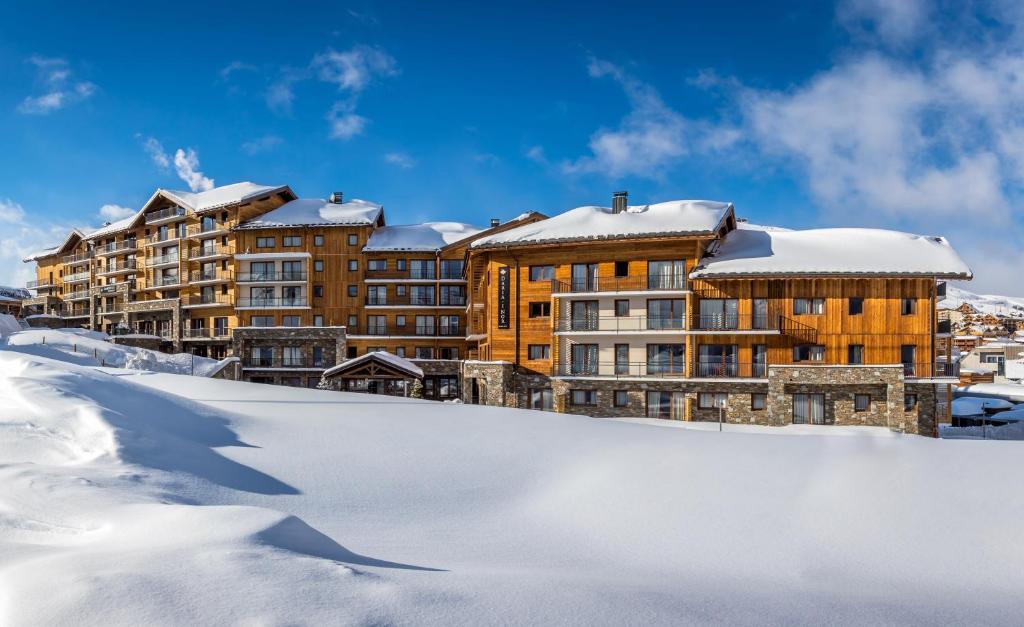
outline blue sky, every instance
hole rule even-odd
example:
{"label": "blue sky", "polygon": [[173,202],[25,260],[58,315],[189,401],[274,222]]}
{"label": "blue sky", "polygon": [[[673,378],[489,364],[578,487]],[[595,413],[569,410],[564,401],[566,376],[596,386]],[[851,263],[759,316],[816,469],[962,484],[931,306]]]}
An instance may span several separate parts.
{"label": "blue sky", "polygon": [[1023,260],[1018,202],[1024,167],[1024,17],[1014,2],[936,3],[919,0],[845,0],[793,4],[749,2],[660,6],[451,3],[443,9],[418,3],[103,3],[101,8],[67,3],[7,2],[0,9],[0,139],[0,283],[23,282],[27,270],[16,259],[73,224],[96,225],[140,206],[156,187],[179,189],[247,180],[289,184],[301,196],[324,196],[333,191],[384,203],[390,224],[446,218],[478,223],[531,209],[553,214],[581,204],[607,204],[612,190],[628,189],[633,203],[688,197],[730,200],[750,220],[794,227],[849,225],[894,228],[947,235],[976,270],[974,290],[1024,295],[1016,276]]}

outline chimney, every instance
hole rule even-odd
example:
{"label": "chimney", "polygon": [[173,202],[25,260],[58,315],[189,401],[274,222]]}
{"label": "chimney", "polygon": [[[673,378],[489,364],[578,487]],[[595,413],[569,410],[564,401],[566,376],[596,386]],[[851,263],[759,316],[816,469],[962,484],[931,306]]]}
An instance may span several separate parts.
{"label": "chimney", "polygon": [[329,202],[333,204],[343,204],[343,192],[332,192],[329,198]]}
{"label": "chimney", "polygon": [[628,192],[624,191],[613,192],[612,207],[612,212],[615,214],[624,213],[627,207],[627,200]]}
{"label": "chimney", "polygon": [[490,223],[491,228],[498,227],[500,224],[500,219],[496,218],[491,218]]}

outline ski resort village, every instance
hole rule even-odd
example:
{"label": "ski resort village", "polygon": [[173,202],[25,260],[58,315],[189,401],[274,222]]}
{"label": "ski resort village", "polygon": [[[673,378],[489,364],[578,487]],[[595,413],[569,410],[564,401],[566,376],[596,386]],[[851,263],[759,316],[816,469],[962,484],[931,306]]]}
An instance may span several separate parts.
{"label": "ski resort village", "polygon": [[0,2],[0,607],[0,627],[898,626],[1024,625],[1024,247],[1024,11],[1005,1],[866,0],[621,3],[206,2],[57,2]]}

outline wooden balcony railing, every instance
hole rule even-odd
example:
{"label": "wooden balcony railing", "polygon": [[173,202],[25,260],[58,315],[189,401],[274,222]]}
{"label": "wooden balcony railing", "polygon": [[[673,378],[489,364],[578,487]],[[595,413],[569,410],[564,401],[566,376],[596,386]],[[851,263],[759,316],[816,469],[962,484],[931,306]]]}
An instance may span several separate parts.
{"label": "wooden balcony railing", "polygon": [[568,281],[552,280],[552,293],[609,292],[640,291],[684,291],[690,288],[686,274],[653,274],[651,275],[634,275],[619,277],[594,277],[587,279],[572,279]]}

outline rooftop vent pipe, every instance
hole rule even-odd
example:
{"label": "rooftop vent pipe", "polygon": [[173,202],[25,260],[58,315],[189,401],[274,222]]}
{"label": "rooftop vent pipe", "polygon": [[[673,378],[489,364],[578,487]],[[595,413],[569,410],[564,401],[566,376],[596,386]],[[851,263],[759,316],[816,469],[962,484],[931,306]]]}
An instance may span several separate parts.
{"label": "rooftop vent pipe", "polygon": [[497,218],[493,218],[490,220],[490,224],[491,228],[498,227],[500,224],[500,220]]}
{"label": "rooftop vent pipe", "polygon": [[613,193],[612,204],[612,213],[617,214],[625,212],[627,207],[627,201],[628,191],[618,191]]}
{"label": "rooftop vent pipe", "polygon": [[329,202],[333,204],[343,204],[343,192],[332,192],[329,198]]}

